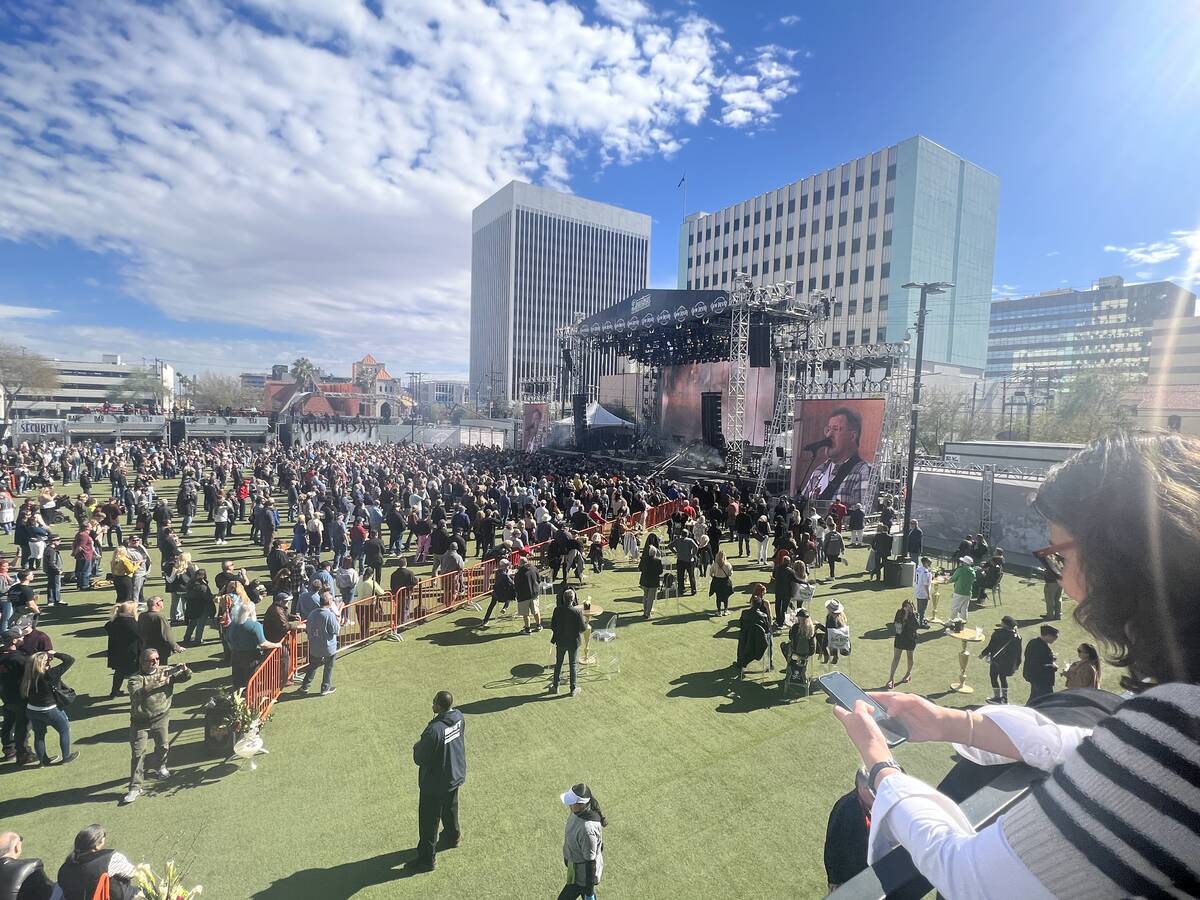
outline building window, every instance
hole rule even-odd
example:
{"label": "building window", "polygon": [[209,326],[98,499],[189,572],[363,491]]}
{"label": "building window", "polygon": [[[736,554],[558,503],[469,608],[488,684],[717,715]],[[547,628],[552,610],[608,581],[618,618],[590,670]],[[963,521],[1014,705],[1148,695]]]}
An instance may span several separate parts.
{"label": "building window", "polygon": [[890,276],[890,262],[886,262],[881,264],[881,278],[886,278]]}
{"label": "building window", "polygon": [[888,297],[886,294],[879,297],[878,309],[881,313],[886,311],[888,307]]}
{"label": "building window", "polygon": [[849,192],[849,180],[843,180],[840,185],[840,195],[847,195]]}
{"label": "building window", "polygon": [[861,223],[863,216],[863,212],[862,207],[855,207],[853,215],[853,221],[856,223]]}
{"label": "building window", "polygon": [[755,211],[753,220],[755,224],[759,224],[761,221],[761,211]]}
{"label": "building window", "polygon": [[822,258],[825,260],[830,260],[832,253],[832,248],[829,244],[823,247],[823,253]]}
{"label": "building window", "polygon": [[821,277],[821,288],[826,291],[830,286],[830,277],[827,273]]}
{"label": "building window", "polygon": [[871,341],[871,331],[868,327],[861,330],[861,344],[869,344]]}
{"label": "building window", "polygon": [[705,288],[709,287],[710,283],[710,276],[705,274],[703,283]]}
{"label": "building window", "polygon": [[710,240],[712,235],[712,231],[711,227],[706,229],[705,236],[706,241]]}
{"label": "building window", "polygon": [[805,222],[801,222],[798,227],[798,236],[801,238],[805,238],[807,231],[807,225]]}
{"label": "building window", "polygon": [[837,245],[837,255],[839,258],[845,256],[846,249],[846,245],[845,241],[839,241]]}
{"label": "building window", "polygon": [[871,174],[871,179],[870,184],[873,186],[877,186],[879,183],[879,170],[873,170]]}
{"label": "building window", "polygon": [[753,240],[752,247],[755,251],[759,250],[760,246],[760,240],[757,236]]}
{"label": "building window", "polygon": [[749,242],[743,239],[742,246],[742,252],[745,253],[749,252]]}
{"label": "building window", "polygon": [[809,264],[814,264],[817,260],[817,251],[815,248],[810,250],[808,256],[808,260]]}
{"label": "building window", "polygon": [[765,220],[769,222],[772,218],[772,208],[768,206],[765,211]]}
{"label": "building window", "polygon": [[845,273],[840,271],[836,273],[835,283],[835,287],[839,287],[843,286],[845,277]]}
{"label": "building window", "polygon": [[711,262],[711,252],[707,251],[705,253],[704,260],[706,264],[710,262]]}
{"label": "building window", "polygon": [[892,230],[886,230],[883,235],[883,246],[886,247],[891,246],[892,242]]}
{"label": "building window", "polygon": [[876,341],[880,343],[885,343],[887,340],[886,327],[879,327],[877,330]]}
{"label": "building window", "polygon": [[846,341],[847,346],[855,346],[855,332],[851,330],[847,332]]}
{"label": "building window", "polygon": [[763,238],[763,247],[771,247],[772,238],[770,233],[766,233]]}
{"label": "building window", "polygon": [[849,283],[852,285],[857,283],[859,279],[859,269],[852,269],[850,272],[850,279]]}
{"label": "building window", "polygon": [[814,275],[808,279],[808,291],[812,291],[816,290],[817,286],[817,279]]}
{"label": "building window", "polygon": [[839,213],[839,226],[845,226],[847,223],[847,213],[843,211]]}
{"label": "building window", "polygon": [[690,256],[688,259],[687,266],[689,269],[693,268],[693,260]]}
{"label": "building window", "polygon": [[750,216],[748,213],[743,216],[743,224],[746,228],[750,226]]}
{"label": "building window", "polygon": [[729,234],[730,228],[730,223],[726,220],[723,227],[723,234]]}
{"label": "building window", "polygon": [[[871,313],[873,308],[873,298],[868,297],[863,299],[863,313],[866,314]],[[852,272],[852,284],[853,282],[853,277],[854,277]]]}
{"label": "building window", "polygon": [[793,262],[793,258],[792,254],[787,254],[785,258],[785,266],[790,270],[792,266]]}
{"label": "building window", "polygon": [[796,209],[796,202],[794,197],[789,199],[788,204],[788,213],[794,213]]}
{"label": "building window", "polygon": [[896,178],[896,164],[893,163],[888,166],[887,171],[887,180],[891,181]]}
{"label": "building window", "polygon": [[841,338],[842,336],[840,331],[834,331],[832,334],[832,347],[839,347],[841,344]]}
{"label": "building window", "polygon": [[1167,426],[1169,430],[1176,431],[1180,431],[1182,427],[1182,418],[1178,415],[1169,415],[1167,421]]}
{"label": "building window", "polygon": [[856,300],[849,300],[848,303],[848,314],[852,316],[857,314],[857,309],[858,305]]}
{"label": "building window", "polygon": [[804,195],[801,197],[800,208],[802,211],[808,208],[809,202],[808,195]]}
{"label": "building window", "polygon": [[843,314],[843,303],[840,301],[835,301],[833,309],[833,318],[841,318]]}
{"label": "building window", "polygon": [[778,256],[774,260],[773,271],[777,272],[781,270],[781,260]]}
{"label": "building window", "polygon": [[[794,240],[795,234],[795,230],[794,226],[788,226],[786,233],[786,238],[788,242]],[[778,232],[777,234],[777,240],[778,238]]]}
{"label": "building window", "polygon": [[759,274],[759,267],[758,263],[754,263],[752,266],[751,274],[755,276]]}
{"label": "building window", "polygon": [[865,280],[869,282],[874,279],[875,272],[875,268],[872,264],[866,267]]}
{"label": "building window", "polygon": [[858,191],[862,190],[864,186],[864,177],[861,175],[857,175],[855,182],[855,190]]}
{"label": "building window", "polygon": [[867,241],[867,250],[874,250],[876,246],[877,239],[875,234],[871,233],[872,234],[868,234]]}
{"label": "building window", "polygon": [[693,233],[689,233],[689,246],[695,245],[694,244],[695,234]]}
{"label": "building window", "polygon": [[740,247],[738,243],[734,243],[732,247],[732,252],[735,257],[739,254]]}
{"label": "building window", "polygon": [[885,214],[894,212],[894,198],[890,198],[885,201]]}
{"label": "building window", "polygon": [[741,224],[741,220],[735,218],[733,222],[733,230],[735,231],[740,230]]}
{"label": "building window", "polygon": [[729,274],[728,271],[723,271],[721,275],[721,283],[723,284],[727,283]]}
{"label": "building window", "polygon": [[833,215],[827,215],[824,220],[824,228],[827,232],[833,228]]}
{"label": "building window", "polygon": [[728,259],[730,252],[730,248],[727,246],[723,248],[722,255],[722,259]]}

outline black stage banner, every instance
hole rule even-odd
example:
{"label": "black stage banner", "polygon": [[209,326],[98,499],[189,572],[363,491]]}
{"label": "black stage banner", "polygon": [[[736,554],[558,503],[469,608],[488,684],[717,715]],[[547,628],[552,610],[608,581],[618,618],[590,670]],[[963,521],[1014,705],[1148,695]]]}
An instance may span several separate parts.
{"label": "black stage banner", "polygon": [[728,312],[732,295],[729,291],[707,290],[643,289],[611,307],[586,319],[575,328],[575,333],[585,337],[606,337],[633,333],[722,315]]}

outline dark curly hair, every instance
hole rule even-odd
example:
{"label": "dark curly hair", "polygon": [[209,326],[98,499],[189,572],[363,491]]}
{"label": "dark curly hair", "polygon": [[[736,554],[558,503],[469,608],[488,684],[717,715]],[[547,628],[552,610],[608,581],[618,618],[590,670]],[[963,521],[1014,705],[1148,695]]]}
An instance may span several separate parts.
{"label": "dark curly hair", "polygon": [[1075,607],[1075,620],[1100,641],[1110,662],[1129,670],[1121,685],[1135,691],[1166,682],[1200,683],[1200,441],[1175,434],[1121,434],[1097,440],[1068,460],[1050,470],[1033,503],[1044,517],[1070,533],[1080,554],[1088,594]]}

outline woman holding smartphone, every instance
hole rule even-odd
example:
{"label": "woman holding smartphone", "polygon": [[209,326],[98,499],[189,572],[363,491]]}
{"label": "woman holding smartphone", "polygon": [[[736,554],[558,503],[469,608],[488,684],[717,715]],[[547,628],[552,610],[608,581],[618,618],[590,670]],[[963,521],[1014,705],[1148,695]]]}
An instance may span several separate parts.
{"label": "woman holding smartphone", "polygon": [[873,793],[868,860],[874,864],[896,843],[908,850],[917,869],[943,895],[955,898],[1148,897],[1200,894],[1200,701],[1200,586],[1200,534],[1193,525],[1200,502],[1200,442],[1175,433],[1102,438],[1050,472],[1036,495],[1035,506],[1049,522],[1051,545],[1035,552],[1076,601],[1075,619],[1110,650],[1110,662],[1129,670],[1121,685],[1135,695],[1093,730],[1055,724],[1032,708],[998,705],[970,711],[945,709],[915,695],[883,692],[872,696],[907,729],[911,741],[950,741],[964,758],[985,766],[1019,760],[1049,773],[1048,777],[991,824],[976,832],[953,800],[901,771],[866,703],[835,713],[860,752]]}

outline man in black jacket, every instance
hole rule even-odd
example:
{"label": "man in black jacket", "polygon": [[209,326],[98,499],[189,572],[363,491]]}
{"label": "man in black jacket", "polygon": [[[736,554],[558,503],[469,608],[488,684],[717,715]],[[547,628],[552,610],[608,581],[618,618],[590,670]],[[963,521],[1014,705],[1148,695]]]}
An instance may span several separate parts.
{"label": "man in black jacket", "polygon": [[511,561],[506,558],[499,561],[494,579],[491,600],[481,623],[481,627],[486,627],[497,604],[501,604],[501,611],[506,612],[510,604],[516,597],[516,589],[515,582],[511,573]]}
{"label": "man in black jacket", "polygon": [[48,900],[54,892],[54,885],[46,874],[41,860],[33,858],[21,858],[22,850],[22,839],[19,834],[10,831],[0,834],[0,898],[15,900]]}
{"label": "man in black jacket", "polygon": [[1044,623],[1040,628],[1039,638],[1031,640],[1026,647],[1022,673],[1023,677],[1031,686],[1029,701],[1031,703],[1040,697],[1053,692],[1057,674],[1056,657],[1051,647],[1060,632],[1053,626]]}
{"label": "man in black jacket", "polygon": [[466,780],[465,721],[461,712],[453,708],[453,697],[449,691],[438,691],[433,700],[434,718],[430,721],[413,747],[413,758],[419,769],[419,840],[413,868],[419,871],[430,871],[435,868],[438,823],[442,823],[442,839],[444,848],[456,848],[461,840],[458,804],[458,790]]}
{"label": "man in black jacket", "polygon": [[556,648],[556,660],[549,690],[553,694],[557,694],[564,656],[569,656],[569,673],[571,696],[579,696],[580,690],[577,685],[577,654],[581,639],[588,626],[580,608],[576,603],[576,595],[573,590],[565,589],[559,600],[551,620],[552,642]]}
{"label": "man in black jacket", "polygon": [[15,759],[20,766],[35,760],[28,743],[29,726],[26,714],[27,703],[20,691],[20,687],[28,657],[18,648],[23,638],[21,629],[11,628],[0,635],[0,698],[3,702],[3,717],[0,732],[3,748],[3,760]]}

